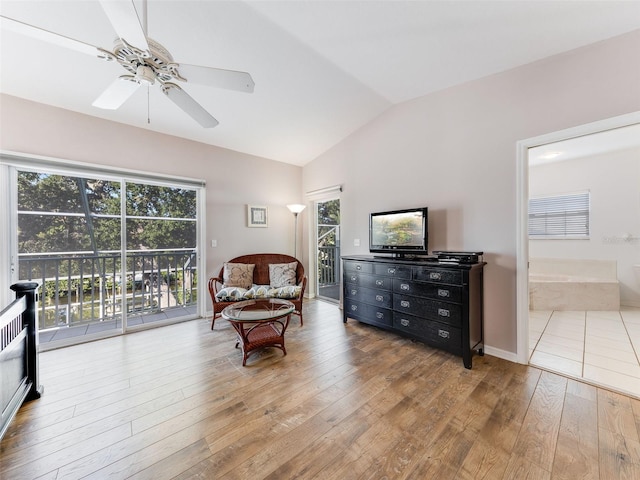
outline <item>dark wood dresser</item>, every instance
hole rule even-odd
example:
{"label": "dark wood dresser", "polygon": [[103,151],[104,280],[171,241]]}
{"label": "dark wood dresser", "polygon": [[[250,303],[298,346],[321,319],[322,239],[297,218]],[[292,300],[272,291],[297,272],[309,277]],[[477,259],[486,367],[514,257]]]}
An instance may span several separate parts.
{"label": "dark wood dresser", "polygon": [[390,257],[358,256],[343,256],[343,295],[344,301],[343,322],[350,318],[385,329],[394,331],[423,342],[433,347],[440,348],[462,357],[465,368],[472,368],[472,354],[476,351],[483,356],[483,270],[485,262],[470,264],[460,264],[423,260],[398,259]]}

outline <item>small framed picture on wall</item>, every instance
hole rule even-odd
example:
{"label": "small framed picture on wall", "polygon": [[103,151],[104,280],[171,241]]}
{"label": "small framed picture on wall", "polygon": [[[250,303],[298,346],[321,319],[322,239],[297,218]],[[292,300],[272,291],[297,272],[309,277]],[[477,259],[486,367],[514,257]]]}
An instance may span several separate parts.
{"label": "small framed picture on wall", "polygon": [[247,205],[248,227],[268,227],[268,210],[267,206],[263,206]]}

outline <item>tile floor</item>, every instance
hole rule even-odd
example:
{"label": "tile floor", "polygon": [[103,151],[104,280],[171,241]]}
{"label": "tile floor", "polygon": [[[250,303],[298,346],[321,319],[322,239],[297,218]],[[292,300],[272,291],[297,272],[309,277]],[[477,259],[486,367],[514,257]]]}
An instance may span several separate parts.
{"label": "tile floor", "polygon": [[529,332],[530,364],[539,367],[620,391],[640,398],[640,309],[630,307],[619,311],[529,311]]}

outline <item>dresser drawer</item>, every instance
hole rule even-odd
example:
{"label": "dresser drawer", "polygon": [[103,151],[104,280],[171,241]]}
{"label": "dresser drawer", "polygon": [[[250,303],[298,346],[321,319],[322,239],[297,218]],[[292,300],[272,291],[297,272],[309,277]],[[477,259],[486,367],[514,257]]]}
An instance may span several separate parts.
{"label": "dresser drawer", "polygon": [[345,285],[346,284],[355,285],[361,285],[361,279],[362,275],[360,272],[354,271],[345,271],[343,276]]}
{"label": "dresser drawer", "polygon": [[462,309],[461,305],[454,304],[425,298],[409,296],[396,293],[393,297],[393,309],[399,312],[415,315],[419,315],[420,317],[445,323],[456,326],[461,326],[462,322]]}
{"label": "dresser drawer", "polygon": [[441,269],[430,267],[414,267],[413,272],[413,279],[420,281],[458,285],[462,285],[462,272],[454,270]]}
{"label": "dresser drawer", "polygon": [[346,285],[345,290],[345,298],[355,300],[369,304],[383,307],[390,308],[392,303],[392,296],[391,291],[388,291],[363,287],[351,285]]}
{"label": "dresser drawer", "polygon": [[344,260],[344,268],[345,272],[354,272],[369,273],[373,273],[373,264],[369,262],[364,262],[350,261]]}
{"label": "dresser drawer", "polygon": [[374,264],[374,273],[378,275],[407,279],[411,279],[411,266],[403,265],[387,264],[381,263],[383,264]]}
{"label": "dresser drawer", "polygon": [[345,302],[345,313],[347,317],[354,318],[362,322],[387,327],[391,327],[393,323],[393,312],[389,309],[382,308],[348,299]]}
{"label": "dresser drawer", "polygon": [[440,285],[429,283],[418,283],[405,280],[394,279],[393,284],[393,289],[394,293],[407,294],[407,295],[422,296],[435,299],[442,300],[449,302],[461,303],[462,299],[462,287],[447,285]]}
{"label": "dresser drawer", "polygon": [[393,287],[393,278],[365,274],[355,271],[345,272],[344,279],[347,284],[370,288],[375,288],[385,290],[391,290]]}
{"label": "dresser drawer", "polygon": [[422,318],[396,312],[393,313],[393,328],[395,329],[420,338],[429,344],[439,348],[443,348],[453,353],[461,354],[462,350],[461,329],[456,327],[438,322],[426,320]]}

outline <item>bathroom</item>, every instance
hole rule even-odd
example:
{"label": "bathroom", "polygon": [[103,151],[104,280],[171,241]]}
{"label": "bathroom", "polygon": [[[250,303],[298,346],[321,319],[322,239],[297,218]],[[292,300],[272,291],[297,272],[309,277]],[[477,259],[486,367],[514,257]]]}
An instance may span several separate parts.
{"label": "bathroom", "polygon": [[560,196],[578,196],[586,207],[586,225],[580,220],[587,233],[571,230],[571,234],[563,238],[529,235],[530,351],[532,364],[599,384],[606,384],[640,397],[640,363],[636,352],[640,353],[640,198],[640,124],[529,149],[529,202]]}

